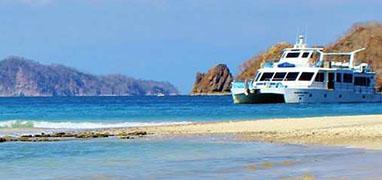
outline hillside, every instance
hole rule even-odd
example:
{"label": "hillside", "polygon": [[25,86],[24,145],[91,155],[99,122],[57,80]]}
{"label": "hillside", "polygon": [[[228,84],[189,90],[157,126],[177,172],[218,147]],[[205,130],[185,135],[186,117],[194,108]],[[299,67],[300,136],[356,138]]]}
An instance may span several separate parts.
{"label": "hillside", "polygon": [[123,96],[146,95],[156,95],[160,94],[169,95],[178,93],[177,89],[169,83],[143,80],[139,80],[121,75],[96,76],[78,71],[72,68],[61,65],[43,65],[37,62],[19,57],[8,57],[0,62],[0,96]]}
{"label": "hillside", "polygon": [[345,35],[340,38],[334,43],[330,44],[326,47],[326,51],[352,51],[361,48],[366,48],[366,50],[361,52],[357,54],[355,63],[365,62],[371,64],[373,69],[377,72],[377,88],[381,91],[382,79],[382,23],[374,22],[369,22],[367,23],[359,23],[352,26]]}

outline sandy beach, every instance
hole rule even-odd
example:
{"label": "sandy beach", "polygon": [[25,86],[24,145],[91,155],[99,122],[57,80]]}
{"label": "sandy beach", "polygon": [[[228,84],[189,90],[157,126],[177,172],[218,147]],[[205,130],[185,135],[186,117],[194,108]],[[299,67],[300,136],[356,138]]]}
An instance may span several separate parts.
{"label": "sandy beach", "polygon": [[278,143],[299,144],[308,144],[342,146],[355,148],[374,149],[382,150],[382,115],[358,115],[356,116],[317,117],[307,118],[273,119],[269,120],[230,121],[207,123],[195,123],[184,125],[153,126],[149,127],[123,128],[114,128],[99,130],[97,132],[105,133],[118,136],[129,133],[136,132],[146,132],[152,136],[173,136],[196,135],[231,134],[242,140],[255,141],[261,141]]}

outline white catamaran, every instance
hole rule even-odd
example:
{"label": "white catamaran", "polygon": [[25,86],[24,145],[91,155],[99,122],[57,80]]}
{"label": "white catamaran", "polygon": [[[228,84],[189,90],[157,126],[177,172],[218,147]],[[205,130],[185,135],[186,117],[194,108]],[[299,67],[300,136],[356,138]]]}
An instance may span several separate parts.
{"label": "white catamaran", "polygon": [[[238,104],[243,103],[322,103],[345,102],[382,102],[382,95],[375,90],[375,72],[373,72],[368,64],[364,63],[354,66],[354,60],[356,53],[364,50],[364,48],[350,52],[332,53],[326,53],[322,52],[323,48],[309,48],[307,47],[303,36],[299,36],[298,40],[294,47],[284,49],[283,53],[279,61],[274,63],[268,62],[263,64],[254,78],[244,81],[233,81],[231,90],[234,102]],[[336,56],[349,57],[347,62],[334,62],[323,59],[329,56],[331,57]]]}

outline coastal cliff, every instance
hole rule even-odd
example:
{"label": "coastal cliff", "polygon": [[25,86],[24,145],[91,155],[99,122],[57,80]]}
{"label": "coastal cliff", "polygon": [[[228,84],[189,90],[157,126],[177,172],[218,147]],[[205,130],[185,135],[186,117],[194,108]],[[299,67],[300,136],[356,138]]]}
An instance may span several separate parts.
{"label": "coastal cliff", "polygon": [[167,82],[161,82],[135,79],[121,75],[117,75],[97,76],[81,72],[72,68],[61,65],[43,65],[34,61],[19,57],[8,57],[0,62],[0,96],[123,96],[146,95],[174,95],[179,93],[174,86]]}
{"label": "coastal cliff", "polygon": [[212,68],[206,73],[202,73],[198,72],[196,76],[196,78],[191,94],[194,95],[208,95],[225,94],[230,92],[231,82],[233,81],[233,77],[227,65],[223,64],[218,64]]}

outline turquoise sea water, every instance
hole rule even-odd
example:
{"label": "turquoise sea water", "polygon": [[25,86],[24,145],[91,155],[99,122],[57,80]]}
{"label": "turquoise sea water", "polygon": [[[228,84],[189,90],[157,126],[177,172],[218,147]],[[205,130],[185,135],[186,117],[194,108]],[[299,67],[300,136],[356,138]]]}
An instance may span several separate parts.
{"label": "turquoise sea water", "polygon": [[[314,176],[320,178],[335,178],[350,177],[356,179],[367,177],[375,178],[382,175],[379,170],[382,164],[382,153],[375,151],[369,151],[354,149],[274,144],[254,142],[244,142],[235,140],[231,137],[218,136],[212,137],[147,138],[132,140],[122,140],[114,138],[91,140],[77,140],[73,141],[33,143],[21,142],[0,144],[0,179],[196,179],[209,179],[213,178],[234,179],[240,178],[273,179],[288,177]],[[0,98],[0,132],[7,134],[8,130],[21,127],[28,128],[45,128],[60,129],[132,126],[171,123],[184,123],[198,121],[215,121],[320,116],[369,114],[382,114],[382,104],[280,104],[258,105],[233,105],[229,96],[201,97],[175,96],[173,97],[96,97]]]}
{"label": "turquoise sea water", "polygon": [[203,97],[187,96],[170,96],[166,97],[54,97],[34,98],[30,97],[20,98],[0,98],[0,128],[19,127],[61,128],[87,128],[117,126],[127,126],[142,125],[154,123],[161,123],[205,121],[239,120],[248,119],[259,119],[280,118],[299,117],[322,116],[348,115],[367,114],[378,114],[382,113],[382,104],[367,103],[363,104],[279,104],[243,105],[234,105],[230,96],[207,96]]}

